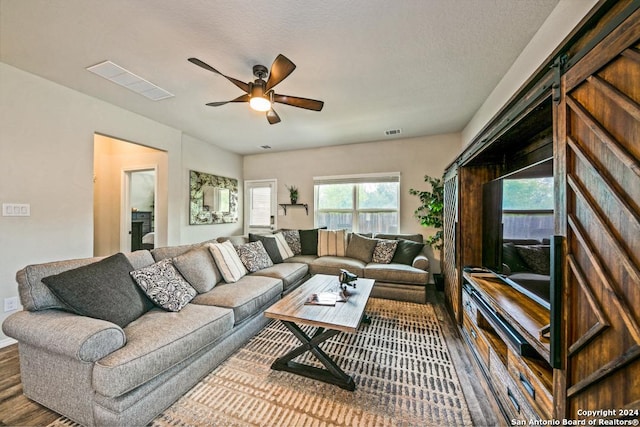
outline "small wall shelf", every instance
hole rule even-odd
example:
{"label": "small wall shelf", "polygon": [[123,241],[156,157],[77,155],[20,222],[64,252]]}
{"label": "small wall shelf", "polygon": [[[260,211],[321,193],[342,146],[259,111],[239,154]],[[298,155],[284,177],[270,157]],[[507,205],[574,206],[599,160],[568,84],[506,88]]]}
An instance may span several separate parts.
{"label": "small wall shelf", "polygon": [[287,214],[287,207],[304,207],[305,210],[307,215],[308,215],[308,204],[278,204],[283,208],[285,217]]}

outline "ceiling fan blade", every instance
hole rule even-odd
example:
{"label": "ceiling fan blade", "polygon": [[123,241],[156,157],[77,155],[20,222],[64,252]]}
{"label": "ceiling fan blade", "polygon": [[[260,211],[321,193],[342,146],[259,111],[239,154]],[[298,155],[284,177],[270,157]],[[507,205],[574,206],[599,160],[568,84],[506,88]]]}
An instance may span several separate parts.
{"label": "ceiling fan blade", "polygon": [[244,94],[230,101],[216,102],[207,103],[206,105],[215,107],[224,105],[228,103],[239,102],[249,102],[250,98],[248,94]]}
{"label": "ceiling fan blade", "polygon": [[265,91],[267,91],[274,87],[288,76],[295,70],[296,66],[295,64],[283,55],[279,54],[272,64],[268,79],[266,84]]}
{"label": "ceiling fan blade", "polygon": [[325,102],[321,101],[285,95],[273,94],[273,101],[276,102],[293,106],[300,108],[316,111],[321,111]]}
{"label": "ceiling fan blade", "polygon": [[188,61],[207,70],[215,73],[220,75],[224,77],[235,85],[242,90],[249,93],[249,85],[246,83],[231,77],[225,75],[220,72],[214,68],[202,61],[196,58],[188,58]]}
{"label": "ceiling fan blade", "polygon": [[280,122],[281,120],[277,113],[272,109],[271,109],[266,112],[266,116],[269,123],[270,124],[272,125]]}

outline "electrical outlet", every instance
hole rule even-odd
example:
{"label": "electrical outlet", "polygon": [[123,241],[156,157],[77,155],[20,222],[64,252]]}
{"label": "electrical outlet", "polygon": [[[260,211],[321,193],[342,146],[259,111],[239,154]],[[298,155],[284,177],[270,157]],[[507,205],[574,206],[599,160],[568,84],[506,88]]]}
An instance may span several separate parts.
{"label": "electrical outlet", "polygon": [[5,298],[4,301],[4,311],[6,312],[18,310],[18,308],[19,302],[18,297],[11,297],[9,298]]}

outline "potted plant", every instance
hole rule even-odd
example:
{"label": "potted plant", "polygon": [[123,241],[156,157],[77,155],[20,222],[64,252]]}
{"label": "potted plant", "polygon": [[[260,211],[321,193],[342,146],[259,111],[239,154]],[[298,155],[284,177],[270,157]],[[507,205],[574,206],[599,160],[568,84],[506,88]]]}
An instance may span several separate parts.
{"label": "potted plant", "polygon": [[[425,175],[423,180],[431,185],[431,191],[422,191],[411,188],[408,193],[419,197],[421,204],[414,212],[414,216],[418,219],[421,225],[425,227],[432,227],[436,229],[435,234],[427,237],[426,242],[435,249],[440,251],[440,271],[442,272],[443,246],[444,242],[443,235],[444,194],[444,180],[440,178],[436,178]],[[433,275],[437,290],[444,290],[444,277],[442,273],[435,273]]]}
{"label": "potted plant", "polygon": [[298,196],[298,190],[296,186],[289,186],[285,185],[285,186],[289,192],[291,204],[297,204]]}

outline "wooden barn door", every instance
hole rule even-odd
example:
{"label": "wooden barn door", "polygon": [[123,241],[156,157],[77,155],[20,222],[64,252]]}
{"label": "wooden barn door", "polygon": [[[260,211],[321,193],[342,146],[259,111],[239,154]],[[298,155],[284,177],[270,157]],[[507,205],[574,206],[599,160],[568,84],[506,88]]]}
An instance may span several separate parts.
{"label": "wooden barn door", "polygon": [[560,221],[558,231],[566,236],[566,262],[564,266],[563,329],[564,372],[555,393],[556,416],[579,419],[578,410],[640,409],[640,10],[637,10],[566,73],[562,78],[560,102],[556,111],[558,123],[558,154],[556,167],[559,174],[558,188],[564,201],[559,207]]}

